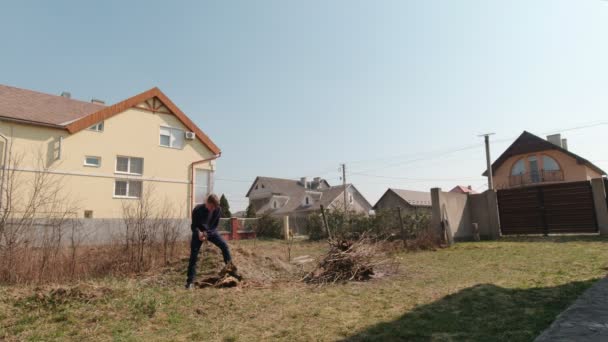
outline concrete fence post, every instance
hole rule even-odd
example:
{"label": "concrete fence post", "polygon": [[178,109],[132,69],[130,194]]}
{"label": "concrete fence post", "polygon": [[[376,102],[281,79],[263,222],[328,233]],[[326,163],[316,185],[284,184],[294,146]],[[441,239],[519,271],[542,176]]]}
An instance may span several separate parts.
{"label": "concrete fence post", "polygon": [[608,235],[608,207],[606,199],[606,192],[603,178],[597,178],[591,180],[592,191],[596,217],[600,235]]}
{"label": "concrete fence post", "polygon": [[441,188],[432,188],[431,191],[432,211],[431,222],[431,226],[434,232],[443,240],[451,246],[451,233],[448,233],[446,237],[446,228],[445,223],[443,219],[442,207],[441,194]]}
{"label": "concrete fence post", "polygon": [[288,240],[289,238],[290,233],[289,220],[289,216],[284,216],[283,219],[283,235],[285,240]]}
{"label": "concrete fence post", "polygon": [[488,225],[489,233],[489,238],[494,240],[501,238],[500,221],[497,194],[496,190],[489,190],[484,194],[486,194],[487,206],[489,226]]}

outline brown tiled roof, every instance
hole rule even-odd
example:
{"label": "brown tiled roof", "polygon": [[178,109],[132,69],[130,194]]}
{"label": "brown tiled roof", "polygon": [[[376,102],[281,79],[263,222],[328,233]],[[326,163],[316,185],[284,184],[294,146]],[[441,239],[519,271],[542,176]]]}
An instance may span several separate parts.
{"label": "brown tiled roof", "polygon": [[36,124],[56,126],[63,126],[68,123],[105,108],[103,105],[71,99],[66,97],[51,95],[4,85],[0,85],[0,117]]}
{"label": "brown tiled roof", "polygon": [[0,85],[0,119],[12,120],[37,125],[50,126],[65,129],[72,134],[84,129],[133,107],[149,99],[155,98],[159,100],[189,129],[195,133],[196,137],[216,155],[221,153],[219,147],[195,124],[161,91],[156,87],[110,106],[76,100],[61,96],[51,95],[4,85]]}

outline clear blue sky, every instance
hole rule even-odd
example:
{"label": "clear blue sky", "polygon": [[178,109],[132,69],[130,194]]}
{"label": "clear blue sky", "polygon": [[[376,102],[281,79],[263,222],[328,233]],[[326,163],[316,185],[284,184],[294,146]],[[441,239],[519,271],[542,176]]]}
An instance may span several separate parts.
{"label": "clear blue sky", "polygon": [[[53,1],[13,1],[3,4],[0,14],[0,83],[57,94],[65,89],[81,100],[95,97],[115,102],[157,85],[224,150],[218,165],[216,192],[227,194],[233,208],[244,209],[247,186],[258,175],[292,178],[320,175],[338,185],[338,164],[345,161],[352,172],[348,177],[373,204],[387,187],[426,190],[436,186],[448,189],[459,183],[483,189],[484,154],[479,133],[495,132],[492,157],[496,158],[523,129],[539,134],[608,120],[608,2],[600,0],[506,0],[284,1]],[[564,132],[572,150],[608,170],[606,124]],[[475,144],[479,147],[452,153],[444,152]]]}

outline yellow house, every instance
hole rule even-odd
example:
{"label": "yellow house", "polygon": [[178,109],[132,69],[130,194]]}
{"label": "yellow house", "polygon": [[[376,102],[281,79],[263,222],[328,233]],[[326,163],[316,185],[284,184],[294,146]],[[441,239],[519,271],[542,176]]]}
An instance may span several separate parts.
{"label": "yellow house", "polygon": [[[63,188],[78,204],[77,217],[94,218],[120,218],[123,202],[135,200],[141,197],[145,190],[151,190],[161,201],[170,201],[184,216],[212,190],[214,163],[221,153],[219,148],[165,95],[157,87],[109,106],[98,100],[87,102],[71,99],[68,92],[58,96],[0,85],[0,165],[5,173],[12,171],[20,174],[49,173],[61,180]],[[20,161],[11,163],[11,159]]]}
{"label": "yellow house", "polygon": [[562,138],[560,134],[550,135],[546,140],[528,132],[524,131],[505,151],[492,165],[494,185],[496,189],[505,189],[532,185],[552,183],[583,181],[603,177],[606,173],[601,169],[588,160],[568,150],[567,140]]}

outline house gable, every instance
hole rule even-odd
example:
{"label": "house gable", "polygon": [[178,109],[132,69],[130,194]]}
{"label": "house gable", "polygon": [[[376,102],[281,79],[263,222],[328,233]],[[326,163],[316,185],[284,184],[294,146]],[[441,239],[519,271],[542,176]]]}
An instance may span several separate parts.
{"label": "house gable", "polygon": [[[496,160],[492,165],[492,169],[493,173],[497,173],[497,170],[503,166],[509,160],[516,156],[524,156],[532,153],[544,151],[550,151],[554,150],[571,158],[574,158],[578,164],[582,164],[601,175],[607,174],[601,169],[586,159],[583,158],[578,155],[537,136],[526,131],[524,131]],[[487,170],[482,175],[487,177]]]}
{"label": "house gable", "polygon": [[403,207],[410,207],[411,205],[405,200],[401,197],[396,194],[392,189],[388,189],[381,197],[373,207],[374,210],[378,210],[385,209],[388,207],[394,207],[398,204]]}
{"label": "house gable", "polygon": [[195,125],[165,94],[155,87],[147,91],[107,107],[67,124],[66,129],[73,134],[88,128],[97,123],[103,121],[132,108],[158,113],[171,114],[178,118],[182,124],[195,133],[197,139],[203,143],[214,154],[219,155],[221,151],[202,130]]}

